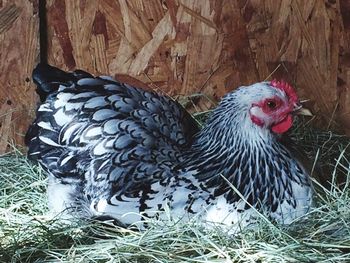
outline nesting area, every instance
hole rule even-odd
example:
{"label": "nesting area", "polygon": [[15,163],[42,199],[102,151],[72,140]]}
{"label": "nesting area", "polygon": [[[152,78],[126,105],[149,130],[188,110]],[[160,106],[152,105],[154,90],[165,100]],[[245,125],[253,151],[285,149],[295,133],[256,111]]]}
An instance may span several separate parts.
{"label": "nesting area", "polygon": [[[350,6],[346,0],[313,0],[309,1],[293,0],[270,1],[192,0],[105,0],[95,1],[45,0],[21,1],[0,0],[0,159],[0,262],[246,262],[350,262],[350,256],[350,138],[350,67]],[[172,220],[169,212],[169,221],[149,220],[147,231],[139,231],[96,221],[76,221],[68,225],[56,218],[48,217],[47,192],[47,177],[43,169],[28,161],[23,137],[34,118],[39,99],[31,75],[36,64],[44,60],[64,70],[83,69],[95,75],[110,75],[123,82],[170,96],[186,108],[199,123],[203,123],[211,110],[226,93],[242,86],[265,80],[284,79],[294,86],[300,98],[313,114],[312,118],[298,119],[289,136],[302,149],[312,165],[312,181],[315,192],[315,205],[306,215],[298,219],[290,226],[280,226],[262,216],[254,227],[246,229],[236,236],[230,236],[218,229],[205,230],[194,220],[186,224]]]}
{"label": "nesting area", "polygon": [[236,236],[230,236],[218,229],[209,231],[197,224],[196,219],[186,224],[173,220],[165,221],[149,220],[147,231],[142,232],[132,229],[121,228],[109,223],[102,223],[98,221],[77,221],[70,224],[65,224],[57,218],[48,217],[47,196],[46,191],[47,177],[43,170],[29,162],[21,152],[13,148],[11,153],[1,156],[0,161],[0,241],[0,262],[7,262],[166,262],[311,262],[348,262],[350,258],[349,222],[350,218],[350,193],[349,189],[350,179],[350,142],[349,138],[313,129],[301,122],[291,133],[292,137],[304,146],[310,160],[327,167],[331,180],[326,187],[321,185],[318,178],[312,178],[315,191],[315,207],[305,216],[296,220],[291,226],[276,225],[262,215],[253,228],[248,228]]}

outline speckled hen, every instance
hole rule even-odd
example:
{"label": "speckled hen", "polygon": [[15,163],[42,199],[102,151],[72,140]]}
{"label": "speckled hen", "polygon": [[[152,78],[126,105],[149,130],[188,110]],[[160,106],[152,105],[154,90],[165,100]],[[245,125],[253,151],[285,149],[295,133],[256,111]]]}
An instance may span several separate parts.
{"label": "speckled hen", "polygon": [[55,213],[62,213],[67,217],[90,217],[94,216],[111,217],[124,226],[135,224],[142,228],[144,218],[166,218],[164,211],[167,206],[172,217],[186,221],[196,215],[196,219],[208,225],[244,226],[254,220],[256,210],[281,223],[288,224],[296,218],[305,214],[311,206],[312,192],[308,173],[279,139],[279,135],[285,132],[292,126],[293,116],[301,107],[294,89],[286,83],[277,81],[263,82],[239,88],[225,96],[206,122],[204,128],[200,130],[189,114],[175,101],[168,97],[127,85],[105,76],[95,77],[88,73],[80,70],[70,73],[39,63],[32,75],[43,103],[38,108],[35,120],[29,129],[26,138],[30,159],[37,161],[47,171],[49,178],[48,194],[50,210]]}

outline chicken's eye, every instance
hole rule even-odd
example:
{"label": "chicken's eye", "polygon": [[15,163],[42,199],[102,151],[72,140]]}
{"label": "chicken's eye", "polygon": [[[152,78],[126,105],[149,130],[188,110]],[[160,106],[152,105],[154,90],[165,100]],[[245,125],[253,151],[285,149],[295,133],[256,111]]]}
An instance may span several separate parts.
{"label": "chicken's eye", "polygon": [[275,109],[277,105],[276,102],[272,101],[267,101],[266,105],[267,105],[269,109],[274,110]]}

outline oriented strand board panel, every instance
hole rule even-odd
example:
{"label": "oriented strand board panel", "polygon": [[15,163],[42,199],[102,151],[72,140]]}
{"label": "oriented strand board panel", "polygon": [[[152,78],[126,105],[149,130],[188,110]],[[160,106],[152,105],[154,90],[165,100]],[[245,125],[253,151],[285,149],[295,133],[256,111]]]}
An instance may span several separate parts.
{"label": "oriented strand board panel", "polygon": [[35,109],[36,99],[34,86],[30,80],[32,70],[37,61],[39,52],[38,35],[38,8],[36,0],[31,1],[15,0],[0,0],[0,84],[0,155],[9,149],[8,141],[17,144],[23,144],[23,137],[33,116],[33,110]]}
{"label": "oriented strand board panel", "polygon": [[[343,26],[343,18],[349,15],[346,10],[340,13],[340,4],[348,6],[347,1],[325,0],[280,0],[245,0],[241,1],[221,0],[127,0],[102,0],[98,1],[76,0],[48,0],[49,61],[54,65],[67,69],[81,68],[96,74],[109,74],[130,82],[136,82],[125,77],[129,75],[171,95],[187,95],[201,92],[213,99],[217,99],[229,91],[239,86],[274,77],[286,79],[294,85],[303,99],[309,99],[308,105],[317,116],[315,122],[325,127],[342,128],[346,127],[350,131],[349,117],[348,64],[344,63],[348,49],[348,25]],[[201,98],[200,106],[211,106],[207,99]],[[339,81],[339,66],[347,68],[341,73],[343,82]],[[339,86],[342,92],[340,97]]]}
{"label": "oriented strand board panel", "polygon": [[342,22],[337,1],[323,1],[313,0],[307,1],[293,0],[274,1],[248,1],[242,7],[250,37],[250,47],[255,56],[259,79],[263,78],[280,65],[275,75],[285,78],[297,87],[302,98],[311,100],[309,104],[314,112],[324,125],[333,124],[334,118],[332,114],[336,109],[338,101],[337,86],[337,78],[340,30]]}
{"label": "oriented strand board panel", "polygon": [[340,8],[343,21],[343,31],[340,37],[339,60],[338,74],[337,83],[339,98],[339,108],[337,112],[337,119],[343,126],[347,132],[350,137],[350,1],[346,0],[340,0]]}
{"label": "oriented strand board panel", "polygon": [[153,0],[144,1],[138,0],[130,0],[72,1],[52,0],[48,2],[49,46],[49,62],[62,68],[69,69],[81,68],[96,74],[110,74],[125,80],[125,75],[129,75],[149,84],[155,89],[159,89],[171,95],[191,94],[201,92],[217,98],[240,84],[247,84],[258,80],[254,60],[250,51],[246,26],[241,16],[239,7],[232,3],[237,1],[222,1],[194,0],[179,1],[169,0],[165,1]]}

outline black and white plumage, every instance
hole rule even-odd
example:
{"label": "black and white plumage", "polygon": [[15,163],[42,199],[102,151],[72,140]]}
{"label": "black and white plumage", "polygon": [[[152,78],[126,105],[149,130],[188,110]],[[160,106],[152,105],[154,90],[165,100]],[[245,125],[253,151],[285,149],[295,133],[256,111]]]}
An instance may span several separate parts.
{"label": "black and white plumage", "polygon": [[38,88],[38,92],[43,102],[37,111],[36,119],[29,129],[26,138],[30,158],[39,162],[49,174],[49,204],[52,211],[58,213],[63,211],[70,216],[106,216],[114,218],[122,225],[142,224],[143,216],[162,218],[165,207],[169,207],[172,216],[185,220],[195,215],[202,221],[232,226],[237,223],[249,223],[255,208],[281,223],[287,224],[306,213],[310,207],[312,192],[308,173],[279,140],[276,134],[285,132],[292,124],[292,113],[300,107],[294,90],[284,82],[263,82],[240,88],[224,97],[207,122],[204,128],[200,131],[193,119],[178,103],[167,97],[123,84],[109,77],[95,77],[83,71],[68,73],[47,65],[39,64],[32,74]]}

